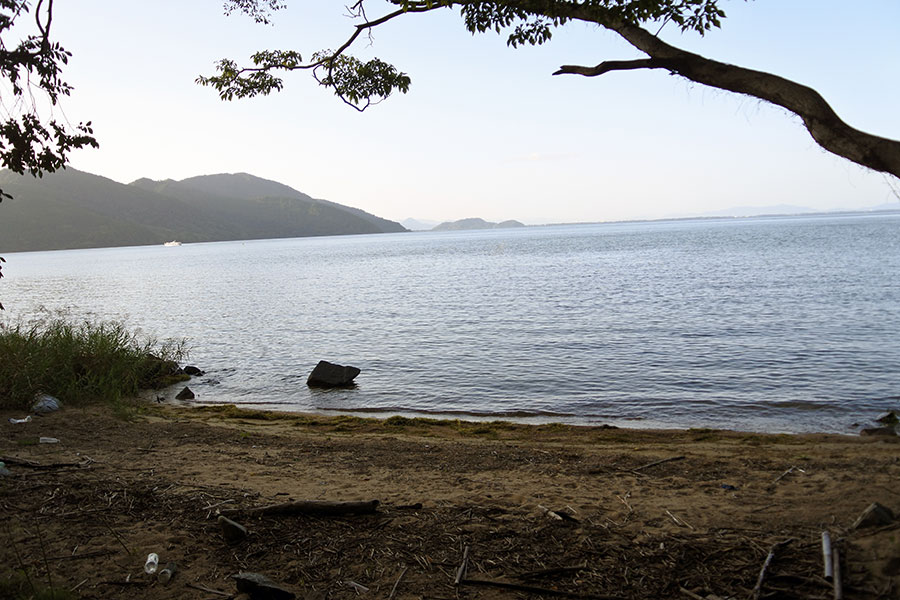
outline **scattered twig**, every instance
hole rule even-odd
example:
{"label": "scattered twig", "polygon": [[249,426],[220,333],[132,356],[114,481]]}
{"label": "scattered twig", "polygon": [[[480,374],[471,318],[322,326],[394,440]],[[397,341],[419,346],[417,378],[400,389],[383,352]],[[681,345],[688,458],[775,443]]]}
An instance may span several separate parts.
{"label": "scattered twig", "polygon": [[454,580],[454,585],[459,586],[466,574],[467,568],[468,556],[469,550],[469,546],[465,546],[461,563],[457,571],[456,576]]}
{"label": "scattered twig", "polygon": [[524,580],[531,579],[536,579],[556,575],[581,571],[587,568],[586,563],[573,566],[542,569],[521,574],[516,577]]}
{"label": "scattered twig", "polygon": [[88,581],[87,577],[80,582],[69,590],[70,592],[74,592],[87,582]]}
{"label": "scattered twig", "polygon": [[679,587],[679,591],[684,594],[695,600],[706,600],[705,598],[683,587]]}
{"label": "scattered twig", "polygon": [[696,529],[684,520],[677,517],[668,510],[665,510],[666,514],[671,517],[674,522],[679,526],[686,526],[692,530]]}
{"label": "scattered twig", "polygon": [[366,593],[369,592],[369,588],[363,585],[353,581],[347,579],[344,583],[353,589],[358,594]]}
{"label": "scattered twig", "polygon": [[47,560],[57,561],[68,560],[75,560],[98,557],[117,553],[113,550],[99,550],[95,551],[87,552],[79,554],[64,555],[51,557]]}
{"label": "scattered twig", "polygon": [[245,509],[236,508],[219,511],[224,515],[240,514],[249,515],[293,515],[298,514],[327,516],[371,514],[375,512],[379,504],[379,500],[373,500],[362,502],[305,501],[292,502]]}
{"label": "scattered twig", "polygon": [[776,483],[789,474],[795,471],[801,472],[802,473],[806,473],[803,469],[795,466],[791,466],[791,467],[775,479],[772,483]]}
{"label": "scattered twig", "polygon": [[404,566],[394,584],[388,597],[388,600],[391,600],[394,596],[399,585],[402,579],[406,573],[409,567]]}
{"label": "scattered twig", "polygon": [[100,518],[102,519],[98,519],[110,532],[122,546],[126,551],[129,556],[133,554],[124,542],[123,538],[105,521],[107,520]]}
{"label": "scattered twig", "polygon": [[634,472],[638,472],[651,467],[663,464],[668,462],[672,462],[682,460],[686,458],[685,456],[675,456],[677,457],[672,457],[655,461],[635,468],[630,470]]}
{"label": "scattered twig", "polygon": [[217,503],[207,506],[202,509],[203,510],[207,511],[222,505],[235,502],[235,500],[233,499],[227,499]]}
{"label": "scattered twig", "polygon": [[762,587],[768,568],[774,558],[776,551],[780,548],[790,543],[794,539],[788,539],[772,545],[760,571],[756,584],[752,591],[752,595],[755,600],[759,600],[761,595]]}
{"label": "scattered twig", "polygon": [[234,595],[206,587],[205,586],[189,582],[185,584],[188,587],[209,593],[215,595],[223,597],[231,597]]}
{"label": "scattered twig", "polygon": [[472,579],[461,579],[460,584],[485,586],[524,592],[541,595],[565,597],[587,600],[621,600],[622,596],[598,595],[586,595],[573,592],[520,584],[492,580]]}

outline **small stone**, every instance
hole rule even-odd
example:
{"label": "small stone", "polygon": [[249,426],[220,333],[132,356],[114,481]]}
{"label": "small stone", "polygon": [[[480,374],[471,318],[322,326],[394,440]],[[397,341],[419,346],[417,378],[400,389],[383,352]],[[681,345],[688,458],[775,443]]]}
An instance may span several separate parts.
{"label": "small stone", "polygon": [[190,400],[195,398],[195,394],[187,387],[186,387],[178,393],[175,397],[178,400]]}
{"label": "small stone", "polygon": [[307,380],[307,386],[312,387],[330,388],[339,387],[347,387],[353,385],[353,380],[361,372],[358,368],[351,366],[345,366],[331,363],[323,360],[318,363],[309,376]]}
{"label": "small stone", "polygon": [[184,373],[191,376],[200,376],[204,375],[204,372],[196,366],[190,366],[190,365],[183,368]]}
{"label": "small stone", "polygon": [[227,543],[232,544],[238,543],[247,537],[248,533],[247,529],[243,526],[236,522],[223,516],[219,516],[217,521],[222,531],[223,536]]}
{"label": "small stone", "polygon": [[890,509],[876,502],[865,509],[861,515],[857,519],[850,529],[859,529],[863,528],[887,525],[891,524],[894,519],[894,514]]}

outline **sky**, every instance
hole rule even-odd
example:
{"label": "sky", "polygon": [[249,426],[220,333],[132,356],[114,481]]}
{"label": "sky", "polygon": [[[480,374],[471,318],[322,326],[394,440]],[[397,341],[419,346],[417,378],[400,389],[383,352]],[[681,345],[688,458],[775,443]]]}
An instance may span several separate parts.
{"label": "sky", "polygon": [[[284,91],[265,97],[223,103],[213,89],[196,85],[196,76],[214,74],[214,61],[227,57],[242,61],[259,49],[296,49],[305,55],[341,44],[352,31],[341,1],[286,0],[289,9],[276,13],[273,26],[259,25],[243,15],[224,16],[221,0],[126,2],[119,0],[57,0],[53,25],[56,37],[73,55],[65,73],[75,90],[62,107],[69,122],[92,121],[101,148],[73,152],[70,166],[124,183],[143,177],[180,179],[203,174],[244,172],[283,183],[312,196],[351,206],[394,220],[413,218],[441,221],[477,217],[494,221],[516,219],[530,224],[660,218],[749,206],[798,205],[822,210],[855,209],[899,201],[900,183],[820,150],[794,115],[760,101],[701,86],[659,71],[627,71],[591,78],[550,75],[562,64],[593,65],[603,60],[640,58],[640,54],[607,30],[574,22],[557,31],[548,45],[510,50],[501,35],[469,35],[456,10],[404,17],[376,30],[373,41],[359,40],[354,53],[364,58],[378,56],[412,76],[412,89],[362,113],[348,107],[304,72],[286,74]],[[728,17],[721,28],[702,37],[667,26],[660,34],[666,41],[721,61],[775,73],[818,89],[844,120],[859,129],[900,140],[900,35],[900,1],[843,2],[836,0],[723,0]],[[370,18],[392,9],[385,1],[368,0]]]}

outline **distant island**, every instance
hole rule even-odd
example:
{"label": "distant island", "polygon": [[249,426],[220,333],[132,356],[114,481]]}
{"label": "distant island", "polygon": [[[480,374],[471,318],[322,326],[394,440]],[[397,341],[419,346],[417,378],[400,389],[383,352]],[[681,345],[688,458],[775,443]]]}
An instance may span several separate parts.
{"label": "distant island", "polygon": [[472,230],[497,229],[526,227],[523,223],[515,220],[507,220],[502,222],[496,223],[486,221],[480,218],[468,218],[455,221],[442,223],[434,227],[432,231],[449,231]]}
{"label": "distant island", "polygon": [[102,177],[70,168],[38,178],[18,175],[8,170],[0,171],[0,189],[13,196],[0,204],[0,252],[32,251],[163,244],[170,241],[197,242],[399,232],[407,231],[401,224],[381,218],[358,209],[311,197],[285,185],[244,173],[207,175],[185,179],[156,181],[144,178],[127,185]]}

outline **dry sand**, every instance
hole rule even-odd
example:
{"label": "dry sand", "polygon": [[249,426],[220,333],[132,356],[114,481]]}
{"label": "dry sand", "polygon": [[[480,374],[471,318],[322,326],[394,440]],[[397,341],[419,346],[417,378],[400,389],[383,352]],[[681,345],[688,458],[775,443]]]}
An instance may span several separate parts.
{"label": "dry sand", "polygon": [[[758,435],[707,430],[657,431],[392,419],[385,421],[235,411],[140,407],[125,420],[99,408],[64,410],[18,426],[6,422],[13,413],[2,412],[0,451],[13,475],[0,478],[0,512],[3,521],[0,596],[15,585],[74,590],[73,598],[222,598],[237,595],[231,575],[240,571],[262,573],[303,598],[751,598],[770,548],[781,542],[763,578],[759,598],[831,598],[831,584],[822,577],[821,532],[828,530],[840,551],[845,598],[900,598],[900,522],[854,531],[853,522],[872,501],[900,511],[900,438],[864,438],[830,435]],[[251,532],[243,542],[227,545],[217,523],[217,511],[301,500],[357,501],[379,499],[376,514],[337,516],[232,516]],[[162,564],[177,563],[177,575],[165,586],[141,570],[147,553],[158,552]],[[37,444],[39,436],[59,438],[56,444]],[[461,584],[453,583],[463,562],[467,568]],[[568,514],[572,520],[553,518],[546,510]]]}

